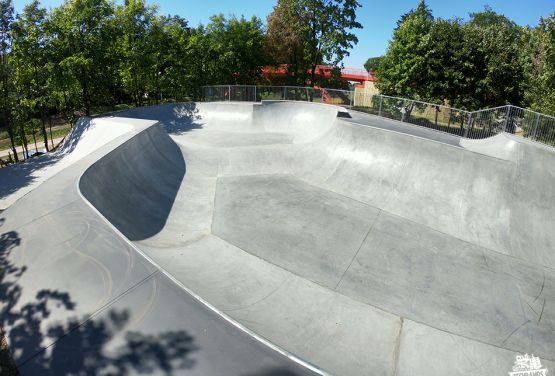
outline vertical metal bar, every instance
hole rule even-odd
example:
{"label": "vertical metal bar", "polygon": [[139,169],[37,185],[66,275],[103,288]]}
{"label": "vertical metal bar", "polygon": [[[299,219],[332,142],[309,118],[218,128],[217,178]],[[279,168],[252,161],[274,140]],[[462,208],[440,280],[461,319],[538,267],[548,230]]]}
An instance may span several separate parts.
{"label": "vertical metal bar", "polygon": [[406,113],[406,99],[403,99],[402,113],[401,116],[401,122],[404,122]]}
{"label": "vertical metal bar", "polygon": [[507,106],[506,112],[506,116],[502,131],[505,132],[506,132],[507,127],[510,113],[511,107],[512,106]]}
{"label": "vertical metal bar", "polygon": [[284,85],[283,90],[283,100],[286,100],[286,88]]}
{"label": "vertical metal bar", "polygon": [[231,85],[228,85],[228,101],[231,101]]}
{"label": "vertical metal bar", "polygon": [[380,100],[379,107],[378,116],[381,116],[382,108],[383,97],[384,96],[380,95]]}
{"label": "vertical metal bar", "polygon": [[532,139],[536,139],[536,136],[538,128],[540,115],[538,112],[536,115],[536,119],[531,136]]}
{"label": "vertical metal bar", "polygon": [[254,87],[254,102],[257,102],[257,88],[255,84]]}
{"label": "vertical metal bar", "polygon": [[464,131],[463,137],[466,138],[468,138],[470,128],[472,125],[473,117],[473,113],[470,113],[469,115],[469,119],[467,124],[467,128]]}

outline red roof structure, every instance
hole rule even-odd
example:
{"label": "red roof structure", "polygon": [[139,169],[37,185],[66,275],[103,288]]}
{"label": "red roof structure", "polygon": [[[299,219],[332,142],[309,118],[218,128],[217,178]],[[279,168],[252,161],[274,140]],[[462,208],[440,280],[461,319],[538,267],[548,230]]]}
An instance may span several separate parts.
{"label": "red roof structure", "polygon": [[[376,81],[375,77],[371,71],[370,72],[363,69],[351,68],[343,68],[338,79],[346,81],[357,82],[363,86],[366,81]],[[265,77],[283,77],[289,75],[289,64],[282,64],[276,67],[270,67],[270,66],[262,68],[262,75]],[[317,65],[316,70],[316,75],[319,77],[328,78],[332,77],[333,66],[325,65]]]}

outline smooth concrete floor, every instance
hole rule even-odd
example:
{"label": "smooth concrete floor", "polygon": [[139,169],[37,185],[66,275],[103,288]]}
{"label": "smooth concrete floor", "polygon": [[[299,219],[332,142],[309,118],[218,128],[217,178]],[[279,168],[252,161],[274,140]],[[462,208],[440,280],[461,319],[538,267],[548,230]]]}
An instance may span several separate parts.
{"label": "smooth concrete floor", "polygon": [[92,164],[78,183],[84,198],[163,271],[235,322],[291,354],[333,375],[507,375],[518,353],[531,353],[542,358],[543,366],[555,370],[555,217],[555,151],[508,135],[474,141],[354,112],[346,118],[344,109],[331,106],[293,102],[177,104],[131,110],[117,116],[159,121],[174,143],[150,126]]}

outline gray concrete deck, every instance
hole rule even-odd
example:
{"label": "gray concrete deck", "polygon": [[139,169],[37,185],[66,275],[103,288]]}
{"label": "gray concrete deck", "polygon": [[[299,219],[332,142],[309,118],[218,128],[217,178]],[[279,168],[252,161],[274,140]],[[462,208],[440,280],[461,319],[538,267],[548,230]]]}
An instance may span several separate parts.
{"label": "gray concrete deck", "polygon": [[[47,337],[67,356],[72,338],[84,336],[80,331],[50,330],[75,317],[92,317],[112,306],[126,315],[104,313],[102,326],[119,334],[94,346],[96,353],[117,361],[105,363],[131,373],[147,369],[119,358],[131,359],[128,348],[152,349],[126,344],[135,335],[152,346],[178,341],[183,353],[170,353],[172,373],[290,375],[311,372],[256,340],[249,340],[249,334],[327,372],[339,375],[507,375],[517,353],[534,353],[550,371],[555,369],[555,214],[555,151],[502,134],[489,140],[471,141],[359,113],[337,119],[337,107],[295,102],[177,104],[137,109],[117,114],[132,124],[137,118],[158,121],[170,137],[158,126],[141,125],[132,135],[122,136],[55,176],[2,213],[4,237],[17,231],[18,238],[5,257],[16,271],[12,276],[23,292],[12,312],[37,299],[40,288],[68,293],[78,304],[63,306],[44,316],[33,330],[45,338],[19,358],[31,374],[48,360]],[[178,368],[176,362],[184,357],[193,363]],[[221,319],[218,313],[237,324],[244,332]],[[84,364],[58,360],[80,370]],[[165,333],[174,330],[188,333],[177,337]],[[86,328],[91,320],[79,321],[78,328]],[[205,308],[191,293],[214,309]],[[185,338],[206,341],[194,345]],[[223,346],[229,340],[239,345]]]}

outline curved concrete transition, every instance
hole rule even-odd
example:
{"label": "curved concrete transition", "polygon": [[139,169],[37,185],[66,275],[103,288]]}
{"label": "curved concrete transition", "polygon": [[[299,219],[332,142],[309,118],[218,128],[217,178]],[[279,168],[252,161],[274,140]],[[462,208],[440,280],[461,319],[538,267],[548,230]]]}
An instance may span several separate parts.
{"label": "curved concrete transition", "polygon": [[[485,140],[468,140],[327,105],[296,102],[251,103],[187,103],[135,109],[94,121],[132,125],[133,131],[123,134],[48,180],[0,214],[3,218],[4,263],[11,272],[2,279],[22,287],[5,289],[12,304],[2,311],[4,327],[17,362],[30,374],[55,368],[76,371],[90,367],[124,373],[226,374],[235,375],[294,375],[315,372],[345,375],[507,375],[518,353],[534,353],[551,372],[555,372],[555,150],[504,134]],[[90,336],[95,339],[85,356],[75,356],[73,349]]]}

